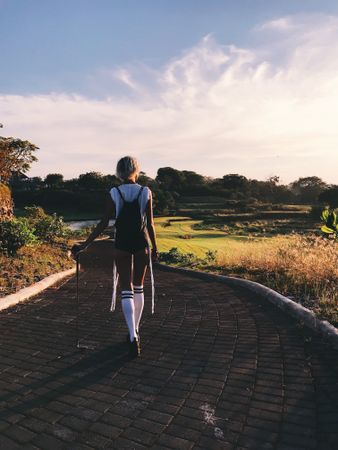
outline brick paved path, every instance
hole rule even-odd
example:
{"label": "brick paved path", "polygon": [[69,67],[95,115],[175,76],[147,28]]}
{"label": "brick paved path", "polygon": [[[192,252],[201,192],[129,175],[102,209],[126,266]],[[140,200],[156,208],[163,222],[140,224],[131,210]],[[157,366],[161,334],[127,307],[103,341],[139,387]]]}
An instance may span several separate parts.
{"label": "brick paved path", "polygon": [[71,278],[30,301],[1,313],[0,366],[0,449],[91,449],[96,448],[131,449],[278,449],[338,449],[338,370],[337,353],[303,330],[278,310],[247,293],[233,290],[217,282],[202,281],[185,275],[156,271],[157,298],[154,317],[150,313],[150,288],[146,285],[147,301],[141,329],[142,357],[132,360],[127,359],[126,330],[119,302],[115,314],[108,313],[111,293],[111,273],[101,269],[93,269],[81,273],[80,284],[81,305],[80,314],[80,329],[83,343],[93,345],[95,349],[83,351],[75,349],[76,327],[75,277]]}

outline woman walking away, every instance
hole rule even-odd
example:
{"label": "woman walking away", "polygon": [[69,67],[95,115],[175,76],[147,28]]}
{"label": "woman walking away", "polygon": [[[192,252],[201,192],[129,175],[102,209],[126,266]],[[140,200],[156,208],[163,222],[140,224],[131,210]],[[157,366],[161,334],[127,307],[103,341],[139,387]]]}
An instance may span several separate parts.
{"label": "woman walking away", "polygon": [[[137,182],[140,170],[137,160],[129,155],[118,161],[116,171],[117,176],[122,182],[120,186],[112,188],[107,196],[105,212],[104,216],[84,243],[76,247],[75,251],[84,250],[108,225],[109,219],[115,218],[116,235],[115,242],[115,261],[120,283],[122,309],[129,332],[128,339],[131,357],[140,356],[140,348],[139,327],[144,305],[143,283],[148,264],[157,259],[157,249],[152,207],[152,194],[150,188],[140,186]],[[150,255],[149,238],[153,247]],[[114,299],[116,286],[114,279]]]}

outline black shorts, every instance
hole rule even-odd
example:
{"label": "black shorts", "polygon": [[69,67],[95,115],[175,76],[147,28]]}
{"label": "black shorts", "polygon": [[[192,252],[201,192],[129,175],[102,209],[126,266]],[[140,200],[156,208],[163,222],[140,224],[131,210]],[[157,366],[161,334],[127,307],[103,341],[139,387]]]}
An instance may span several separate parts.
{"label": "black shorts", "polygon": [[135,238],[130,239],[123,238],[119,238],[119,236],[116,236],[115,241],[115,248],[121,250],[126,251],[133,254],[139,251],[148,247],[148,242],[145,235],[143,234]]}

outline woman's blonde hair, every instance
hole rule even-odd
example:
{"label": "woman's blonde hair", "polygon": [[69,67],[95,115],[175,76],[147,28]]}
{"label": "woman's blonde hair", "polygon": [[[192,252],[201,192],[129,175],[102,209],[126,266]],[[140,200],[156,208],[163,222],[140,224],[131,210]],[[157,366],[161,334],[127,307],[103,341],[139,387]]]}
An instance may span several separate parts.
{"label": "woman's blonde hair", "polygon": [[116,168],[116,173],[117,177],[123,181],[127,180],[131,175],[136,174],[138,178],[140,170],[138,162],[134,157],[129,156],[125,156],[118,161]]}

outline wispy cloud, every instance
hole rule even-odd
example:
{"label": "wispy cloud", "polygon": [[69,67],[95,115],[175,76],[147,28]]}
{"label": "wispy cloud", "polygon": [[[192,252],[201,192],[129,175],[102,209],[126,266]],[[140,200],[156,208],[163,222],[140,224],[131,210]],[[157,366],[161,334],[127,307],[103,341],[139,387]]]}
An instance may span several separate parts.
{"label": "wispy cloud", "polygon": [[99,71],[92,79],[106,95],[102,100],[71,94],[59,94],[23,96],[0,95],[0,120],[5,126],[3,133],[28,138],[40,146],[39,159],[30,174],[43,174],[58,171],[70,176],[89,170],[100,170],[105,173],[112,172],[117,158],[126,153],[132,153],[139,157],[146,171],[153,176],[158,167],[168,165],[216,176],[235,171],[251,177],[263,178],[272,174],[279,174],[286,182],[301,176],[316,174],[331,182],[336,182],[338,134],[336,123],[338,112],[338,17],[318,15],[275,18],[269,22],[257,26],[254,32],[260,43],[250,48],[240,48],[234,44],[222,45],[209,35],[158,70],[139,64]]}
{"label": "wispy cloud", "polygon": [[257,30],[264,30],[283,31],[288,31],[294,29],[299,19],[299,15],[297,21],[295,21],[293,17],[289,16],[290,17],[283,17],[266,22],[256,27]]}

